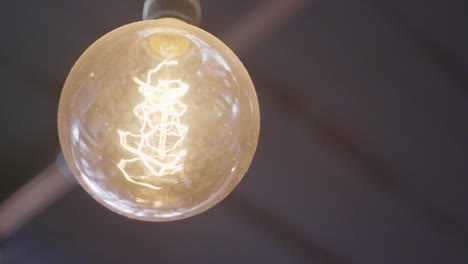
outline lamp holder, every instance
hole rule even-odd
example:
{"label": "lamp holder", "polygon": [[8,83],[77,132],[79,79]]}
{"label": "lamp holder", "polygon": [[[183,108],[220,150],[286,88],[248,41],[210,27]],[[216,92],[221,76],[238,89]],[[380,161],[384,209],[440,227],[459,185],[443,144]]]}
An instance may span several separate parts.
{"label": "lamp holder", "polygon": [[144,3],[142,16],[143,20],[157,19],[159,18],[170,17],[179,19],[196,26],[200,26],[201,16],[201,6],[199,0],[145,0]]}

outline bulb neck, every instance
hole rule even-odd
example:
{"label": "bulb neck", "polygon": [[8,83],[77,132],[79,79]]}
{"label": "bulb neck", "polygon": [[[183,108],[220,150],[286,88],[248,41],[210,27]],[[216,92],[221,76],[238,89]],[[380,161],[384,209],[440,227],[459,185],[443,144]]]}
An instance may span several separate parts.
{"label": "bulb neck", "polygon": [[142,16],[143,20],[146,20],[164,18],[170,17],[179,19],[193,25],[198,26],[200,25],[201,17],[201,8],[199,0],[145,0],[143,8],[143,14]]}

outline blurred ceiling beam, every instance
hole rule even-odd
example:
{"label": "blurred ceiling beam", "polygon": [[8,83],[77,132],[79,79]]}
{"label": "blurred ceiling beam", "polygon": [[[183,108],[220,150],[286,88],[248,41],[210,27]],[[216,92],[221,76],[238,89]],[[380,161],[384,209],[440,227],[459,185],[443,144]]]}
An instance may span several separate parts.
{"label": "blurred ceiling beam", "polygon": [[387,20],[400,35],[410,41],[425,57],[429,59],[451,78],[459,82],[464,87],[468,87],[468,75],[466,71],[466,68],[461,60],[457,55],[450,52],[436,41],[427,33],[411,24],[409,18],[404,14],[390,1],[377,1],[361,0],[382,17]]}
{"label": "blurred ceiling beam", "polygon": [[255,205],[255,204],[234,192],[223,202],[223,206],[257,227],[257,229],[276,240],[280,241],[286,245],[291,250],[295,252],[311,263],[338,264],[347,264],[351,263],[350,261],[324,247],[316,242],[309,239],[300,231],[281,221],[280,217],[261,207]]}
{"label": "blurred ceiling beam", "polygon": [[257,89],[265,89],[264,94],[268,96],[282,111],[290,116],[295,120],[299,120],[304,129],[312,134],[317,134],[334,150],[344,159],[351,161],[355,166],[366,172],[363,176],[369,182],[373,184],[382,191],[387,193],[395,199],[409,204],[420,217],[435,230],[444,235],[446,235],[453,241],[462,244],[468,244],[468,233],[465,229],[463,223],[458,222],[455,218],[443,208],[440,208],[433,204],[423,197],[415,195],[409,187],[402,182],[399,174],[384,164],[378,159],[373,156],[366,153],[360,146],[356,144],[354,139],[349,137],[350,133],[333,125],[328,119],[320,116],[307,110],[307,107],[298,100],[299,96],[295,95],[290,92],[298,89],[290,89],[287,94],[278,88],[279,83],[273,84],[259,72],[254,69],[249,70],[255,78],[255,83],[257,83]]}
{"label": "blurred ceiling beam", "polygon": [[60,164],[54,163],[41,172],[0,205],[0,240],[6,239],[23,225],[65,194],[74,186],[73,182],[68,179],[64,176],[63,171],[60,167]]}
{"label": "blurred ceiling beam", "polygon": [[244,54],[263,39],[274,31],[279,26],[306,6],[311,1],[305,0],[273,0],[264,0],[254,9],[248,14],[247,14],[223,33],[220,38],[239,56]]}

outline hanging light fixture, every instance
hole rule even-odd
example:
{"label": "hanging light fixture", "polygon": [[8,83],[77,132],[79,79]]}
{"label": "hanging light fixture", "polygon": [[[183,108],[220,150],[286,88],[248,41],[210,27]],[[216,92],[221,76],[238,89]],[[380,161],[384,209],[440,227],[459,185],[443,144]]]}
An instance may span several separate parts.
{"label": "hanging light fixture", "polygon": [[59,137],[63,153],[68,165],[81,186],[100,203],[115,212],[131,218],[148,221],[167,221],[181,219],[203,212],[218,203],[234,189],[246,172],[252,160],[259,137],[259,108],[255,90],[248,73],[239,59],[228,47],[214,36],[192,24],[198,25],[200,18],[200,2],[191,0],[150,0],[145,2],[143,16],[145,20],[120,27],[101,37],[85,51],[73,67],[65,83],[59,103],[58,120]]}

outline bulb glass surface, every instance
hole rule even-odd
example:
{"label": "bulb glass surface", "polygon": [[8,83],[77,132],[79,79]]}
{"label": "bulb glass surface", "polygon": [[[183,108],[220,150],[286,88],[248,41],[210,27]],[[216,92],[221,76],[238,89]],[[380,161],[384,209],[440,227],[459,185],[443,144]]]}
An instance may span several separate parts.
{"label": "bulb glass surface", "polygon": [[257,145],[259,133],[259,111],[256,93],[250,78],[242,63],[228,47],[209,33],[176,19],[164,18],[133,23],[114,30],[101,38],[85,51],[73,67],[67,79],[60,98],[58,120],[60,142],[67,163],[80,184],[99,202],[113,211],[131,218],[149,221],[167,221],[189,217],[210,208],[231,192],[245,174],[251,162]]}

